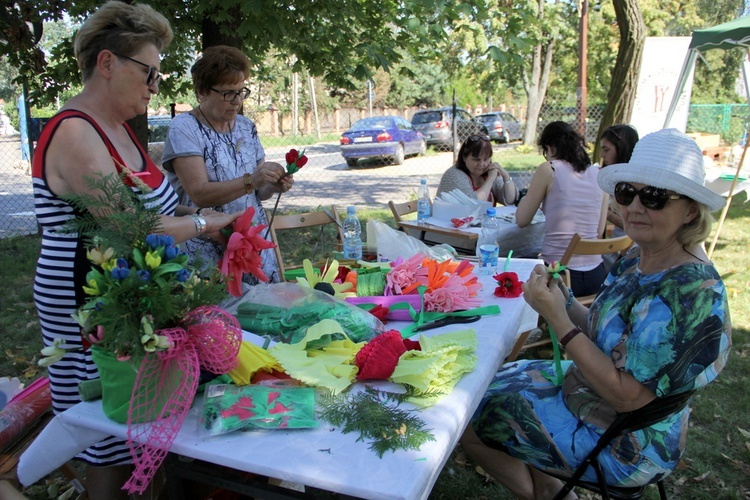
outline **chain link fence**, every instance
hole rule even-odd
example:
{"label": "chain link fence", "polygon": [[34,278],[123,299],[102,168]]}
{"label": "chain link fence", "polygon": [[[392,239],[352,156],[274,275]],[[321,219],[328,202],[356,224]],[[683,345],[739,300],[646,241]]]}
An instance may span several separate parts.
{"label": "chain link fence", "polygon": [[[435,195],[441,176],[454,163],[454,152],[449,149],[429,148],[426,155],[407,158],[402,165],[394,165],[387,159],[362,161],[355,167],[348,167],[340,152],[339,137],[354,122],[370,114],[367,109],[339,109],[319,112],[317,116],[309,110],[300,113],[296,126],[290,113],[283,113],[271,106],[266,109],[254,110],[246,113],[257,125],[266,153],[266,160],[285,164],[284,155],[291,148],[305,148],[310,161],[295,177],[295,188],[281,197],[279,212],[311,210],[334,205],[343,212],[347,206],[386,208],[389,199],[397,202],[415,199],[421,178],[427,178],[431,194]],[[35,233],[37,228],[33,210],[33,194],[29,166],[23,155],[19,134],[0,135],[0,237]],[[493,159],[509,170],[519,188],[527,187],[536,167],[542,159],[535,144],[521,147],[521,142],[494,145]],[[549,121],[562,120],[580,126],[581,121],[576,107],[547,102],[542,108],[537,126],[537,134]],[[150,118],[151,136],[154,141],[149,144],[149,154],[159,165],[163,148],[164,127],[168,126],[169,117]],[[588,142],[595,142],[604,104],[589,104],[585,123],[585,134]],[[506,111],[523,122],[525,118],[525,107],[500,105],[493,109],[465,108],[473,116],[490,111]],[[372,115],[398,115],[410,120],[418,108],[391,109],[373,108]],[[700,129],[708,119],[694,118],[691,105],[691,126]],[[733,118],[744,113],[739,109],[731,108],[728,112]],[[470,132],[459,130],[457,135],[466,136]]]}

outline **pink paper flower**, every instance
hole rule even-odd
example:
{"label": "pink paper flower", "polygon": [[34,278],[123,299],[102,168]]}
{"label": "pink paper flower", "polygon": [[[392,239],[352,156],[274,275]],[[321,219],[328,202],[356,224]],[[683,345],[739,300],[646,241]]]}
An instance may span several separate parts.
{"label": "pink paper flower", "polygon": [[[418,271],[422,262],[427,257],[423,254],[419,253],[404,261],[400,259],[391,264],[392,268],[388,273],[386,277],[386,286],[384,295],[400,295],[404,294],[404,290],[414,285],[419,281],[424,281],[424,278],[420,279],[418,276]],[[423,284],[426,284],[426,280]]]}
{"label": "pink paper flower", "polygon": [[264,239],[261,234],[266,225],[251,225],[256,210],[250,206],[234,223],[233,232],[229,239],[224,255],[218,264],[222,274],[230,278],[227,287],[230,294],[236,297],[242,296],[242,278],[245,273],[251,273],[261,281],[268,282],[269,279],[262,270],[262,260],[260,254],[261,250],[273,248],[275,244]]}

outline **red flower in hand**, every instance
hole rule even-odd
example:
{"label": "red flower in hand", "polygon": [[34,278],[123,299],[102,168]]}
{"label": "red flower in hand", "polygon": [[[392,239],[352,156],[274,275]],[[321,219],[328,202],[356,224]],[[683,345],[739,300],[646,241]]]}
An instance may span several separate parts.
{"label": "red flower in hand", "polygon": [[261,281],[268,282],[269,279],[262,270],[262,260],[260,256],[261,250],[273,248],[275,244],[264,239],[261,234],[266,225],[251,225],[256,210],[250,206],[241,217],[236,220],[233,226],[233,232],[230,237],[224,255],[218,264],[222,274],[230,278],[228,282],[228,290],[231,295],[238,297],[242,295],[242,278],[244,273],[251,273]]}
{"label": "red flower in hand", "polygon": [[514,298],[520,296],[522,292],[522,286],[523,282],[519,281],[518,276],[515,272],[505,272],[494,275],[493,277],[498,283],[499,286],[495,288],[494,295],[500,297]]}
{"label": "red flower in hand", "polygon": [[308,161],[308,157],[304,155],[304,150],[300,153],[295,149],[291,149],[286,153],[285,157],[287,165],[286,166],[287,174],[290,175],[295,173],[305,165]]}

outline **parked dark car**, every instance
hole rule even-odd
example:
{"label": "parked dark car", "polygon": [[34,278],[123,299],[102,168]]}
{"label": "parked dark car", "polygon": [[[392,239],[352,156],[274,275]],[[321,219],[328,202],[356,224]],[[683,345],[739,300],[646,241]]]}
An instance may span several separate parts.
{"label": "parked dark car", "polygon": [[409,121],[399,116],[375,116],[357,120],[349,129],[343,133],[340,139],[341,153],[348,166],[355,166],[360,158],[390,158],[394,164],[399,165],[403,163],[406,156],[413,155],[423,155],[426,151],[426,145],[422,133],[416,130]]}
{"label": "parked dark car", "polygon": [[521,122],[517,118],[511,114],[506,112],[488,112],[476,116],[475,119],[481,122],[487,127],[489,134],[491,140],[501,143],[508,143],[512,141],[521,140],[523,135],[523,130]]}
{"label": "parked dark car", "polygon": [[458,149],[466,138],[475,134],[488,135],[488,130],[482,123],[477,121],[463,108],[456,108],[456,138],[452,134],[453,109],[451,106],[417,111],[412,118],[412,126],[423,133],[428,146],[447,150]]}

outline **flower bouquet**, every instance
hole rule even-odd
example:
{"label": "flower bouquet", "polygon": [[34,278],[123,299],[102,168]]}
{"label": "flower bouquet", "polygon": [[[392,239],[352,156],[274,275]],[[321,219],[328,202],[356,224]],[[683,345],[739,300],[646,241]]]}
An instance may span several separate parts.
{"label": "flower bouquet", "polygon": [[235,318],[214,305],[226,297],[225,284],[218,273],[202,276],[188,264],[188,256],[175,245],[172,237],[158,233],[161,220],[157,209],[150,206],[145,195],[137,196],[120,177],[112,175],[86,179],[95,195],[87,194],[68,197],[80,215],[69,223],[67,229],[82,234],[92,266],[83,289],[88,298],[73,316],[81,326],[85,347],[89,344],[102,381],[102,404],[106,415],[116,421],[128,424],[128,439],[136,470],[124,488],[131,492],[143,492],[167,452],[183,421],[196,393],[200,368],[218,374],[234,369],[241,340],[241,331]]}

